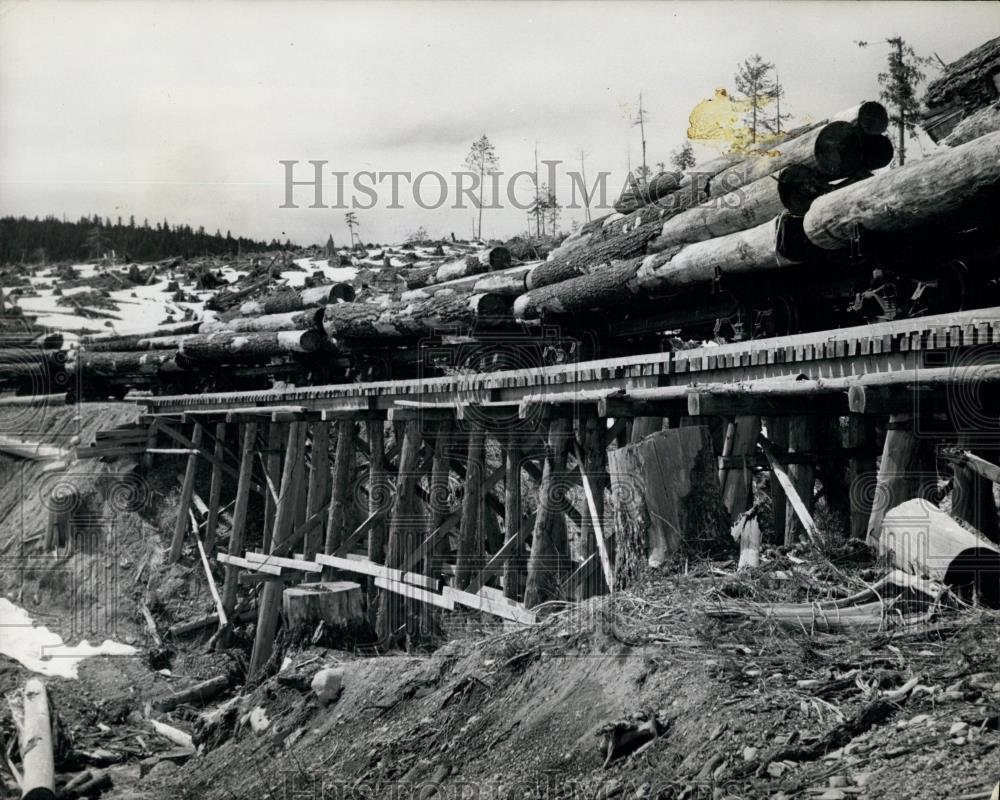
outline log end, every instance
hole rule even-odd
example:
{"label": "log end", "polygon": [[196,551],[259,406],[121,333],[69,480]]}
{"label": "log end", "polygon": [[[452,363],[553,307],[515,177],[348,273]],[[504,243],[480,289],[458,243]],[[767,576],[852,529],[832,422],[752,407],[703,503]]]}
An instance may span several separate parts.
{"label": "log end", "polygon": [[817,137],[814,148],[814,156],[818,169],[825,175],[832,178],[848,177],[861,167],[863,158],[863,148],[860,131],[852,124],[842,121],[834,121],[824,126]]}
{"label": "log end", "polygon": [[880,134],[887,130],[889,121],[887,111],[881,103],[874,101],[865,101],[860,104],[856,120],[858,128],[865,134]]}

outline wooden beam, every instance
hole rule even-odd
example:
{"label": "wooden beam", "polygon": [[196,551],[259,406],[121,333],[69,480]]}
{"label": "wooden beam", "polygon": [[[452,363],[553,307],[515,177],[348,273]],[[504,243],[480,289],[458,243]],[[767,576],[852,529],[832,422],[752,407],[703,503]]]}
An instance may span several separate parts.
{"label": "wooden beam", "polygon": [[[304,422],[293,422],[288,425],[288,437],[281,482],[279,499],[275,509],[273,534],[270,542],[283,542],[291,532],[295,515],[294,503],[299,494],[299,486],[302,476],[304,462],[303,453],[308,425]],[[269,582],[264,587],[261,599],[253,649],[247,675],[253,679],[270,659],[280,609],[283,586],[280,582]]]}
{"label": "wooden beam", "polygon": [[271,541],[278,498],[278,487],[274,485],[274,480],[280,480],[282,465],[281,453],[283,433],[288,426],[278,422],[271,421],[268,425],[267,431],[266,454],[260,454],[263,472],[268,492],[265,496],[265,505],[262,544],[265,550],[269,550]]}
{"label": "wooden beam", "polygon": [[[240,466],[233,516],[232,528],[228,547],[231,553],[235,554],[243,551],[250,489],[250,485],[252,481],[253,461],[258,425],[255,421],[238,426],[242,444]],[[232,616],[236,605],[237,595],[238,569],[234,566],[226,566],[223,587],[223,606],[228,616]]]}
{"label": "wooden beam", "polygon": [[[188,524],[188,513],[191,503],[197,471],[198,455],[189,455],[183,481],[168,559],[168,563],[175,563],[180,560],[183,550],[184,539]],[[192,449],[200,450],[203,429],[200,423],[195,423],[191,441]]]}
{"label": "wooden beam", "polygon": [[558,563],[566,556],[565,525],[559,517],[564,513],[563,503],[558,496],[557,488],[565,470],[566,462],[566,449],[571,433],[565,420],[555,419],[549,423],[546,453],[539,490],[537,507],[527,572],[527,583],[524,602],[527,609],[554,598],[559,586]]}
{"label": "wooden beam", "polygon": [[946,452],[943,454],[944,458],[967,467],[980,476],[994,483],[1000,483],[1000,467],[968,451],[960,451],[956,452]]}
{"label": "wooden beam", "polygon": [[392,580],[380,577],[376,577],[373,584],[378,588],[399,594],[407,598],[448,610],[454,610],[454,603],[451,599],[444,596],[413,585],[408,583]]}
{"label": "wooden beam", "polygon": [[[323,507],[327,508],[330,501],[330,493],[331,476],[329,460],[329,423],[323,420],[313,422],[312,430],[311,459],[310,463],[306,505],[306,520],[310,519]],[[317,528],[311,530],[304,540],[303,549],[307,557],[311,558],[320,550],[320,542],[325,542],[326,516],[323,516]]]}
{"label": "wooden beam", "polygon": [[476,593],[472,593],[445,586],[441,594],[447,599],[473,609],[506,619],[521,624],[536,624],[537,616],[519,604],[515,605],[504,600],[495,600]]}
{"label": "wooden beam", "polygon": [[283,573],[281,567],[276,564],[269,564],[254,562],[250,561],[244,557],[226,553],[219,553],[216,557],[217,561],[235,569],[242,569],[261,573],[274,576],[279,576]]}
{"label": "wooden beam", "polygon": [[381,578],[397,582],[407,583],[436,591],[439,585],[439,581],[420,574],[402,570],[375,563],[362,556],[351,554],[344,556],[318,554],[315,560],[320,565],[344,571]]}
{"label": "wooden beam", "polygon": [[1000,365],[983,364],[975,366],[961,366],[907,370],[889,373],[871,373],[851,382],[848,391],[849,408],[852,413],[877,414],[908,413],[922,415],[949,411],[991,420],[996,424],[998,401],[1000,397]]}
{"label": "wooden beam", "polygon": [[890,416],[879,466],[873,503],[867,531],[867,542],[873,547],[877,547],[884,517],[889,510],[913,497],[915,486],[913,473],[919,459],[920,441],[914,429],[914,417],[909,414],[895,414]]}
{"label": "wooden beam", "polygon": [[337,422],[337,437],[332,490],[324,549],[324,553],[330,554],[336,551],[347,534],[346,528],[349,508],[352,499],[352,476],[355,459],[355,424],[353,420],[345,419]]}
{"label": "wooden beam", "polygon": [[[749,467],[745,464],[739,468],[733,469],[722,467],[719,472],[723,503],[730,516],[730,520],[733,524],[747,508],[747,502],[752,490],[752,476]],[[723,450],[723,456],[744,456],[752,454],[756,449],[758,436],[761,430],[761,421],[759,416],[739,416],[729,423]]]}
{"label": "wooden beam", "polygon": [[783,488],[790,506],[800,521],[808,537],[814,545],[819,545],[819,530],[809,511],[805,502],[794,483],[778,460],[778,456],[772,443],[761,434],[759,441],[762,449],[770,462],[772,471]]}
{"label": "wooden beam", "polygon": [[865,540],[868,524],[870,518],[875,488],[876,474],[875,454],[872,450],[875,445],[875,419],[871,416],[851,414],[848,419],[845,443],[850,454],[848,462],[848,491],[850,499],[850,535],[852,539]]}
{"label": "wooden beam", "polygon": [[848,410],[847,394],[849,383],[848,379],[827,379],[823,380],[766,380],[753,382],[726,384],[716,384],[694,387],[687,393],[687,413],[692,416],[760,416],[813,415],[836,416],[846,414]]}
{"label": "wooden beam", "polygon": [[[796,513],[786,514],[785,545],[791,545],[795,543],[803,527],[802,516],[796,506],[796,501],[801,500],[807,510],[811,508],[815,481],[815,468],[811,463],[789,465],[785,474],[789,477],[796,489],[794,495],[786,498]],[[788,452],[809,451],[814,447],[816,426],[814,418],[806,416],[789,417]],[[773,468],[773,461],[772,468],[780,482],[781,478]]]}
{"label": "wooden beam", "polygon": [[[508,434],[504,457],[505,466],[504,511],[505,545],[518,535],[521,525],[521,452],[520,439],[516,431]],[[516,559],[508,559],[504,567],[503,588],[505,596],[515,600],[519,597],[523,597],[524,564]],[[481,583],[484,578],[481,573],[476,579]]]}
{"label": "wooden beam", "polygon": [[245,560],[253,564],[263,564],[311,573],[322,572],[323,567],[312,560],[286,557],[252,551],[247,551],[244,556]]}
{"label": "wooden beam", "polygon": [[456,584],[458,588],[465,588],[474,574],[482,567],[485,551],[485,519],[483,482],[485,478],[484,453],[485,443],[485,429],[480,425],[474,423],[468,437],[465,483],[462,506],[462,516],[458,541],[456,568]]}
{"label": "wooden beam", "polygon": [[214,460],[212,469],[208,505],[208,514],[205,531],[204,546],[206,552],[210,555],[214,553],[216,536],[220,510],[222,475],[222,464],[224,459],[226,427],[226,422],[217,422],[214,431],[215,443],[213,456]]}
{"label": "wooden beam", "polygon": [[614,574],[606,544],[599,512],[595,500],[595,496],[586,472],[584,470],[584,459],[578,445],[574,445],[578,463],[581,473],[587,505],[590,513],[590,519],[605,580],[610,593],[614,593]]}

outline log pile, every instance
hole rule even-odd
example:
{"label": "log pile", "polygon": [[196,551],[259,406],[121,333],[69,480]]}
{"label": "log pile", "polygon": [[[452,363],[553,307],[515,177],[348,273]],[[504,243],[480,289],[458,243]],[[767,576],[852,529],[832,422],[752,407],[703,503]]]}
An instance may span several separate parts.
{"label": "log pile", "polygon": [[[928,85],[923,101],[925,109],[922,116],[922,127],[935,142],[940,142],[950,136],[964,120],[1000,102],[1000,36],[987,42],[946,67],[942,75]],[[949,141],[949,145],[960,144],[970,140],[964,137],[959,141]],[[989,130],[981,129],[977,136],[998,128],[992,126]],[[996,120],[996,112],[988,117]]]}
{"label": "log pile", "polygon": [[[988,133],[954,148],[876,175],[870,174],[892,162],[893,146],[885,133],[889,116],[881,105],[869,100],[762,151],[735,160],[730,157],[693,170],[690,176],[707,175],[694,193],[683,194],[688,175],[652,203],[624,215],[613,215],[585,226],[525,277],[527,291],[516,298],[513,309],[517,320],[528,323],[552,319],[569,325],[573,316],[596,310],[609,318],[640,314],[661,298],[709,296],[736,282],[746,287],[755,275],[777,271],[803,281],[824,279],[837,264],[851,261],[859,237],[899,250],[936,230],[955,237],[961,228],[981,224],[1000,195],[1000,133]],[[702,202],[690,205],[690,194],[701,194]],[[663,208],[664,197],[674,202]]]}

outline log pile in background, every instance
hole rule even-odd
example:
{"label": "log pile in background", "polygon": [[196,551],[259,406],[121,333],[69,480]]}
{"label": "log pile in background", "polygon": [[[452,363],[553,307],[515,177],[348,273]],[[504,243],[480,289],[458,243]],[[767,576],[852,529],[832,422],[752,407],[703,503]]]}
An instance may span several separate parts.
{"label": "log pile in background", "polygon": [[[945,68],[942,75],[928,85],[923,101],[925,108],[922,118],[922,127],[934,141],[938,142],[950,136],[961,122],[982,110],[996,105],[1000,99],[1000,36],[987,42],[971,51]],[[951,145],[958,144],[971,140],[963,137],[961,141],[947,142]],[[997,128],[980,129],[980,136]]]}

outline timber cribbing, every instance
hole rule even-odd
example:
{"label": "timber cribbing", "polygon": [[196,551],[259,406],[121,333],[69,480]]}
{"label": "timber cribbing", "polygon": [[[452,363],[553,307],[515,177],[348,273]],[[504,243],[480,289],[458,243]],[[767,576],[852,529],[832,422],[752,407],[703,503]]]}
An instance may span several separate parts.
{"label": "timber cribbing", "polygon": [[608,391],[756,380],[785,376],[818,379],[859,377],[870,374],[914,370],[918,381],[920,369],[952,366],[973,353],[975,364],[1000,362],[1000,351],[989,352],[1000,344],[1000,308],[988,308],[838,329],[690,349],[514,370],[401,380],[278,389],[136,398],[151,412],[164,413],[274,405],[293,405],[309,409],[377,410],[392,408],[397,401],[474,403],[515,402],[532,397],[590,391]]}

